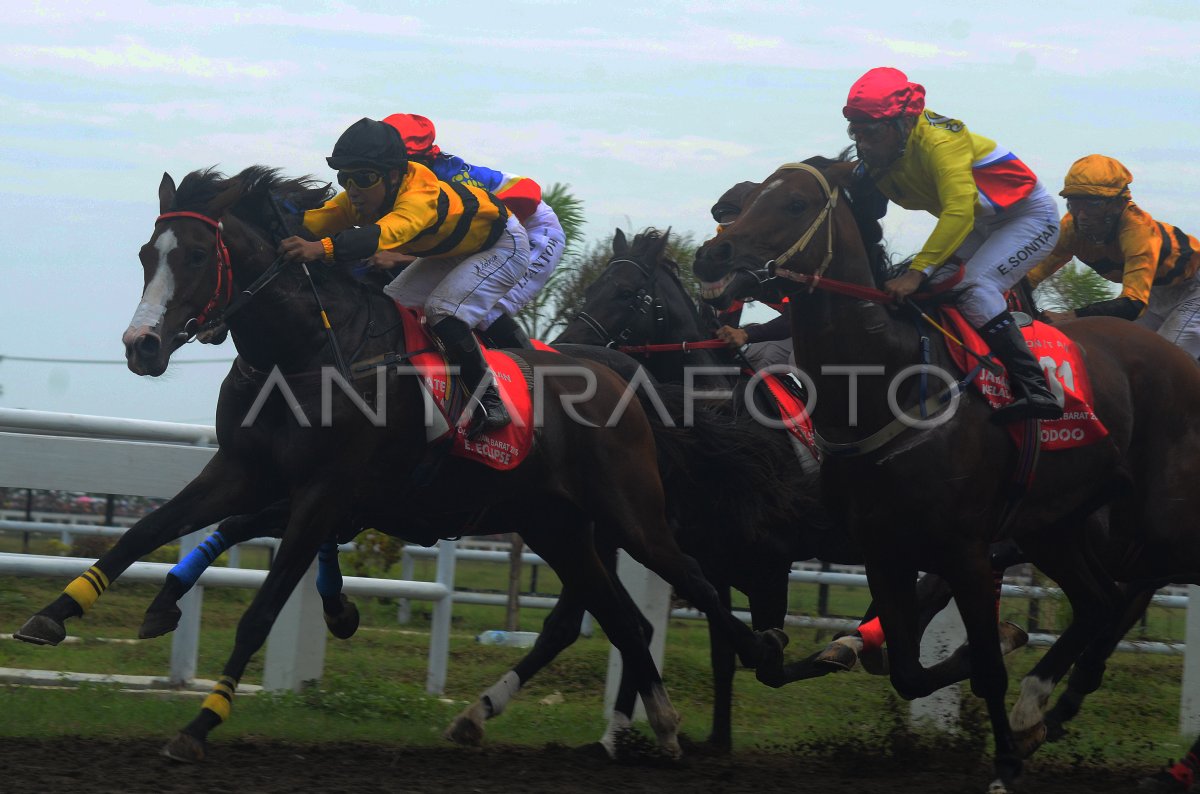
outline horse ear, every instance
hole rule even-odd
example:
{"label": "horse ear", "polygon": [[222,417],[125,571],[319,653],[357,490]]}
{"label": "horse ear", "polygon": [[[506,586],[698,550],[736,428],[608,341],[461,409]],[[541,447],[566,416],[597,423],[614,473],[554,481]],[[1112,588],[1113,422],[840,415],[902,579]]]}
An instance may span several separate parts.
{"label": "horse ear", "polygon": [[629,250],[629,244],[623,231],[618,228],[615,232],[612,245],[613,252],[615,256],[623,256],[627,254]]}
{"label": "horse ear", "polygon": [[669,245],[669,241],[671,230],[669,226],[661,235],[655,247],[653,258],[654,261],[658,261],[668,249]]}
{"label": "horse ear", "polygon": [[858,164],[855,160],[850,162],[836,162],[826,167],[823,173],[831,186],[849,190],[854,180],[853,175],[854,171]]}
{"label": "horse ear", "polygon": [[176,186],[174,180],[168,173],[164,172],[163,177],[158,190],[160,206],[160,214],[165,213],[171,209],[176,192]]}

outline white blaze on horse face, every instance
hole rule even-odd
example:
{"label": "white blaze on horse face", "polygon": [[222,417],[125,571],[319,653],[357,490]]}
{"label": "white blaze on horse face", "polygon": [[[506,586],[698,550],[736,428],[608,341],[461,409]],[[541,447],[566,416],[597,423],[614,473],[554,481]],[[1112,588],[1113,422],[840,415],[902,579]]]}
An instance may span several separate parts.
{"label": "white blaze on horse face", "polygon": [[743,210],[743,215],[752,210],[754,207],[774,190],[784,183],[782,178],[777,178],[764,186],[759,194],[749,207]]}
{"label": "white blaze on horse face", "polygon": [[169,254],[178,247],[178,241],[173,231],[168,228],[155,241],[154,246],[159,255],[154,274],[145,288],[126,335],[144,330],[148,332],[157,330],[162,324],[168,304],[173,296],[175,286],[173,274],[167,262]]}

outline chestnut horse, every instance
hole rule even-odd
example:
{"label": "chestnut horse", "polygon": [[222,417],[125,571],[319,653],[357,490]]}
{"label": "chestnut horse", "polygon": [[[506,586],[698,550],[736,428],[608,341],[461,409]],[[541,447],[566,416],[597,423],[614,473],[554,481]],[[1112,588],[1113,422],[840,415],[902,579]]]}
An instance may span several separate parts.
{"label": "chestnut horse", "polygon": [[[854,163],[818,158],[780,168],[749,196],[742,215],[698,252],[695,272],[714,285],[740,269],[755,270],[784,261],[795,279],[828,290],[790,283],[796,363],[815,382],[814,424],[827,453],[822,472],[824,498],[864,550],[870,587],[887,635],[891,681],[902,697],[929,695],[938,676],[920,664],[914,584],[917,570],[937,572],[949,583],[968,631],[973,691],[986,701],[995,743],[995,776],[990,793],[1010,792],[1023,763],[1014,732],[1036,734],[1051,690],[1083,648],[1097,637],[1111,637],[1130,596],[1114,582],[1125,581],[1137,592],[1163,581],[1200,582],[1200,493],[1194,484],[1200,474],[1200,367],[1178,348],[1133,324],[1113,318],[1085,318],[1061,327],[1084,350],[1095,396],[1095,410],[1110,434],[1094,445],[1040,454],[1032,485],[1012,513],[1009,484],[1019,454],[1005,429],[993,423],[986,402],[969,390],[922,422],[918,404],[929,404],[910,368],[922,363],[921,338],[927,331],[893,308],[863,297],[886,279],[879,224],[854,201]],[[1061,586],[1073,606],[1073,623],[1024,681],[1011,726],[1003,708],[1007,681],[998,641],[987,545],[1003,531],[1017,540],[1030,559]],[[933,343],[931,363],[945,372],[956,372],[944,342]],[[1106,521],[1092,514],[1106,506]]]}
{"label": "chestnut horse", "polygon": [[[281,178],[271,169],[252,167],[229,179],[210,170],[190,173],[178,188],[166,173],[159,187],[160,214],[140,255],[146,283],[141,302],[124,339],[129,366],[137,374],[161,376],[175,351],[195,334],[225,323],[240,356],[222,385],[215,418],[220,447],[206,468],[172,500],[142,519],[57,599],[28,620],[17,634],[26,641],[54,645],[65,637],[64,621],[82,615],[133,561],[170,540],[232,515],[253,514],[288,499],[287,525],[269,574],[239,624],[234,651],[199,714],[167,745],[166,754],[184,761],[203,758],[207,735],[229,716],[233,693],[252,654],[260,648],[285,601],[326,540],[370,525],[402,537],[428,541],[444,534],[519,532],[562,579],[562,597],[579,603],[594,615],[618,649],[664,752],[678,756],[677,716],[647,649],[639,612],[601,562],[597,549],[620,547],[669,582],[731,636],[743,661],[752,667],[762,653],[762,640],[724,608],[696,562],[679,551],[666,518],[656,447],[681,437],[657,438],[640,405],[624,400],[626,383],[605,367],[533,350],[520,354],[529,368],[554,367],[544,379],[543,416],[527,459],[510,471],[498,471],[462,458],[441,455],[428,441],[424,388],[412,368],[373,368],[374,411],[360,381],[343,389],[322,388],[322,369],[405,352],[404,333],[390,298],[356,281],[340,267],[286,265],[275,257],[266,229],[272,224],[273,195],[289,195],[300,207],[316,207],[328,197],[328,186]],[[293,396],[264,386],[281,377]],[[594,397],[578,402],[580,386],[595,386]]]}

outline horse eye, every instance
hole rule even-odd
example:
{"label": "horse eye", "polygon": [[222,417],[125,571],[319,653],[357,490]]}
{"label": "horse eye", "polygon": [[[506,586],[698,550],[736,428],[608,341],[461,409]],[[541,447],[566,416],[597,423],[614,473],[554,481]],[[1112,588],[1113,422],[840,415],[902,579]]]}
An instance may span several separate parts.
{"label": "horse eye", "polygon": [[803,200],[797,199],[792,201],[789,207],[790,211],[798,214],[804,212],[807,207],[807,203]]}
{"label": "horse eye", "polygon": [[624,299],[631,298],[636,295],[636,291],[630,288],[619,288],[617,294],[619,298]]}
{"label": "horse eye", "polygon": [[187,265],[194,267],[198,267],[205,264],[208,258],[208,250],[197,247],[188,249]]}

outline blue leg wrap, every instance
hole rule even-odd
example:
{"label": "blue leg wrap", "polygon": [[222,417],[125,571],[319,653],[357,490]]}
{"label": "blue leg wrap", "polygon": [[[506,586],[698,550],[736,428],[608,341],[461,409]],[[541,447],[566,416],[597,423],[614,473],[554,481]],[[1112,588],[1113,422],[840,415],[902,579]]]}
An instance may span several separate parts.
{"label": "blue leg wrap", "polygon": [[330,541],[321,545],[318,554],[318,570],[316,584],[318,593],[324,601],[332,599],[336,601],[342,590],[343,580],[338,561],[338,550],[336,542]]}
{"label": "blue leg wrap", "polygon": [[231,545],[218,530],[201,543],[182,560],[172,568],[169,574],[177,578],[188,588],[192,587],[206,568],[210,566]]}

